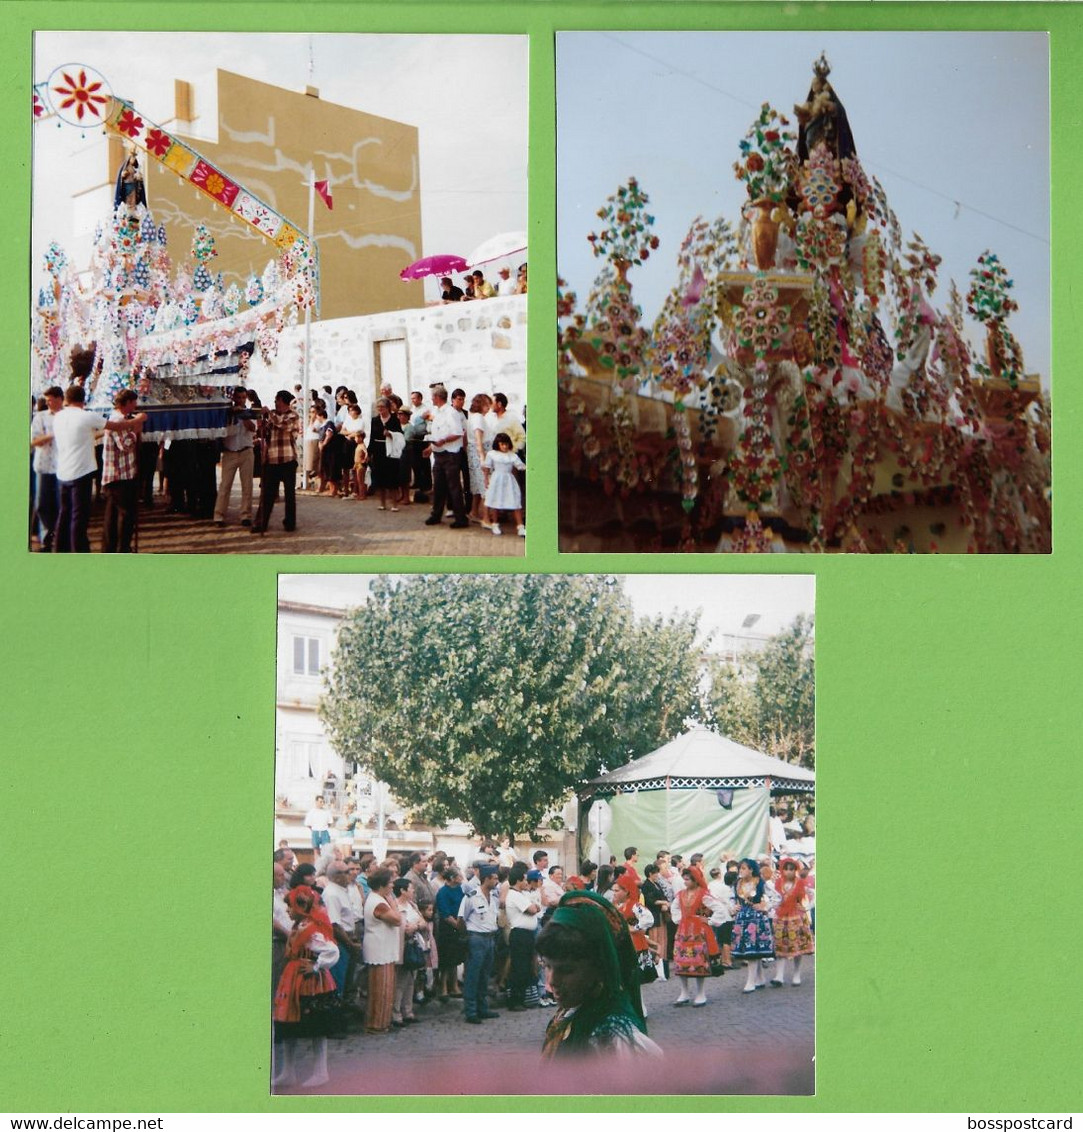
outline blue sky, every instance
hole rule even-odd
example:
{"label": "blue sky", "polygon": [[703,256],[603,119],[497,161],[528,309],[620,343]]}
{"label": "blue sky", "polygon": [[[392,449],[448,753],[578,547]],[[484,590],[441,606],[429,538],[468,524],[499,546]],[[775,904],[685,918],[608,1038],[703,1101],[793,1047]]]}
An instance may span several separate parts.
{"label": "blue sky", "polygon": [[[558,268],[583,301],[602,262],[592,257],[585,236],[599,225],[595,213],[617,186],[634,174],[650,197],[661,248],[630,274],[634,295],[650,323],[672,284],[677,249],[695,216],[738,218],[746,192],[731,171],[739,142],[765,100],[792,118],[792,106],[806,98],[814,60],[826,49],[835,92],[845,106],[863,167],[881,181],[906,236],[916,230],[942,259],[934,302],[945,305],[951,277],[965,296],[969,270],[986,247],[995,250],[1013,276],[1019,309],[1008,324],[1022,344],[1027,368],[1050,382],[1048,38],[1044,33],[879,33],[573,32],[557,37],[558,147]],[[970,323],[972,342],[982,337],[978,324]]]}

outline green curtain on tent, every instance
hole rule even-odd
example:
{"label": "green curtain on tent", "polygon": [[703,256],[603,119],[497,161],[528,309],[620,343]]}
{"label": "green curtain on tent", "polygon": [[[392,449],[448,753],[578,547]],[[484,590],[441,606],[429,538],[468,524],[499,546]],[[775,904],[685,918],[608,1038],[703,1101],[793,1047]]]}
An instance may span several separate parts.
{"label": "green curtain on tent", "polygon": [[[607,799],[612,812],[612,825],[605,839],[620,863],[625,846],[636,846],[640,852],[640,874],[644,864],[652,860],[659,848],[681,853],[687,859],[692,852],[703,852],[708,867],[718,863],[721,852],[733,852],[737,857],[754,856],[767,851],[767,824],[770,795],[766,787],[733,789],[731,809],[722,808],[717,789],[682,787],[668,790],[643,790],[619,794]],[[584,853],[590,850],[589,834],[584,830],[587,841],[583,847]]]}

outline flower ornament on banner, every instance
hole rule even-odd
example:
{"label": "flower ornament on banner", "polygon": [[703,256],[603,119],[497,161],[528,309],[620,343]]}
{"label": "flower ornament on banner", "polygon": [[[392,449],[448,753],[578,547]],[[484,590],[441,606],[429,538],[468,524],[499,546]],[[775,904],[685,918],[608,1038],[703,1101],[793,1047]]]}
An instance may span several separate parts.
{"label": "flower ornament on banner", "polygon": [[130,109],[124,109],[118,119],[116,127],[119,132],[134,140],[138,138],[144,127],[144,121]]}
{"label": "flower ornament on banner", "polygon": [[172,140],[169,135],[157,128],[153,128],[146,133],[145,144],[148,152],[159,159],[163,158],[172,144]]}
{"label": "flower ornament on banner", "polygon": [[79,64],[61,66],[53,71],[45,85],[45,94],[51,109],[62,121],[70,125],[84,127],[102,124],[108,116],[113,100],[112,93],[106,80],[95,69]]}

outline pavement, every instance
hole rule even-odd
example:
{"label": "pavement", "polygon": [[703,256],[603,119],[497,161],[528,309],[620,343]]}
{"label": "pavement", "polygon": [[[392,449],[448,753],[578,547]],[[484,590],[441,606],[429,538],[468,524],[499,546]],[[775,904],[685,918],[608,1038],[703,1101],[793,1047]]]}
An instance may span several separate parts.
{"label": "pavement", "polygon": [[347,1037],[329,1039],[329,1083],[316,1090],[290,1089],[298,1094],[375,1095],[420,1091],[430,1095],[617,1094],[809,1095],[813,1094],[815,958],[802,961],[802,984],[742,993],[747,971],[738,969],[706,982],[707,1007],[673,1007],[681,986],[677,981],[657,981],[643,988],[649,1035],[664,1051],[664,1060],[636,1059],[631,1067],[606,1062],[603,1074],[597,1062],[567,1066],[539,1060],[543,1036],[554,1009],[538,1007],[512,1014],[494,997],[489,1004],[501,1016],[474,1026],[464,1023],[461,1000],[433,1001],[415,1007],[419,1023],[382,1035],[364,1035],[360,1018],[352,1022]]}
{"label": "pavement", "polygon": [[[167,497],[156,495],[153,509],[140,508],[138,523],[138,552],[147,553],[365,555],[522,557],[527,540],[517,536],[513,521],[503,522],[503,537],[494,536],[490,530],[473,522],[467,529],[450,529],[451,516],[445,515],[441,526],[426,526],[424,521],[430,514],[430,504],[415,502],[396,511],[380,511],[377,496],[362,501],[318,495],[313,492],[297,492],[297,528],[292,532],[283,531],[283,501],[277,501],[268,531],[259,536],[239,524],[240,494],[239,483],[234,489],[225,525],[218,527],[210,520],[170,512]],[[89,534],[92,552],[100,551],[104,502],[95,502]],[[258,506],[259,486],[257,480],[252,511]]]}

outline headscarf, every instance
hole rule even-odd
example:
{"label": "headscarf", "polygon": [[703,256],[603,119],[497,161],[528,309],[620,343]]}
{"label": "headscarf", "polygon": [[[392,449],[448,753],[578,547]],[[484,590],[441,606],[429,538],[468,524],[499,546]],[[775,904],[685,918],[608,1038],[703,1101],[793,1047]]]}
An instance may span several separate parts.
{"label": "headscarf", "polygon": [[634,916],[634,907],[639,901],[640,887],[637,875],[634,871],[626,869],[614,882],[615,887],[619,886],[627,895],[625,900],[617,906],[625,920],[631,922]]}
{"label": "headscarf", "polygon": [[577,929],[589,940],[598,958],[601,992],[577,1007],[570,1014],[561,1009],[548,1025],[542,1054],[551,1057],[566,1040],[572,1048],[585,1048],[593,1031],[602,1020],[613,1015],[620,1015],[641,1032],[647,1033],[639,986],[637,957],[628,927],[622,915],[610,902],[589,890],[565,892],[552,913],[549,926],[564,926]]}
{"label": "headscarf", "polygon": [[[795,874],[794,886],[786,890],[781,879],[776,883],[776,890],[781,897],[781,902],[776,910],[776,917],[784,918],[798,916],[803,912],[801,901],[806,897],[807,879]],[[793,858],[788,857],[779,862],[779,877],[787,864],[798,866],[798,862]]]}
{"label": "headscarf", "polygon": [[305,945],[314,934],[320,934],[329,942],[333,943],[335,939],[333,927],[319,893],[311,887],[302,885],[288,891],[285,898],[288,909],[305,917],[296,925],[294,942],[296,946]]}
{"label": "headscarf", "polygon": [[697,933],[697,929],[701,926],[697,919],[700,911],[704,904],[704,899],[709,893],[705,879],[700,866],[688,866],[684,871],[690,874],[695,882],[696,888],[691,892],[686,888],[679,893],[681,915],[677,930],[677,934],[682,937]]}

